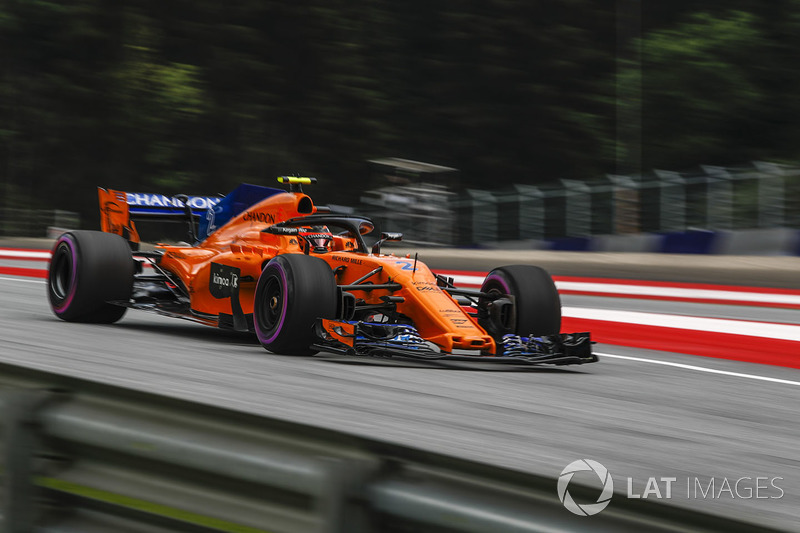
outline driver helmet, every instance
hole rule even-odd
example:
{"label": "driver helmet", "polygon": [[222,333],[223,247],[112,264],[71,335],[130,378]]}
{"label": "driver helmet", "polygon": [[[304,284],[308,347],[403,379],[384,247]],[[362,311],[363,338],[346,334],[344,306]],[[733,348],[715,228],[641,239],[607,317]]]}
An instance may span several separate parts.
{"label": "driver helmet", "polygon": [[[328,227],[324,225],[311,226],[309,232],[311,235],[308,239],[315,252],[319,253],[323,253],[328,251],[327,245],[332,241],[333,237]],[[320,237],[313,238],[318,235]]]}

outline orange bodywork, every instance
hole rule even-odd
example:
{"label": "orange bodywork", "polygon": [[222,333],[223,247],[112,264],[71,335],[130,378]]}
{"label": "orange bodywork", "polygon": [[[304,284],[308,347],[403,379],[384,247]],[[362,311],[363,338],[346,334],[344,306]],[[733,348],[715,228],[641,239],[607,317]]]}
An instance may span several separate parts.
{"label": "orange bodywork", "polygon": [[127,201],[126,193],[114,190],[98,188],[98,193],[101,216],[101,230],[105,232],[117,234],[134,243],[138,243],[140,239],[134,223],[130,218],[129,207]]}
{"label": "orange bodywork", "polygon": [[[263,267],[274,257],[281,254],[304,254],[303,240],[291,235],[278,235],[261,231],[273,224],[315,213],[317,209],[309,197],[301,192],[287,192],[273,195],[250,207],[234,217],[196,246],[158,245],[163,253],[157,266],[170,272],[183,282],[190,297],[192,311],[209,315],[233,314],[231,299],[214,297],[209,290],[212,263],[234,267],[240,271],[238,293],[242,313],[253,313],[255,288]],[[335,273],[337,285],[349,285],[378,268],[383,269],[369,280],[375,284],[398,283],[403,288],[391,292],[387,289],[347,289],[366,304],[381,304],[381,298],[389,295],[403,298],[397,304],[397,312],[410,318],[423,338],[438,345],[445,352],[462,349],[494,354],[496,350],[495,341],[452,297],[438,286],[436,278],[426,265],[409,257],[358,252],[357,238],[335,234],[325,253],[309,250],[310,254],[327,262]],[[120,223],[109,215],[107,227],[104,222],[103,230],[118,233],[114,228],[133,226]],[[101,192],[101,210],[104,201]]]}

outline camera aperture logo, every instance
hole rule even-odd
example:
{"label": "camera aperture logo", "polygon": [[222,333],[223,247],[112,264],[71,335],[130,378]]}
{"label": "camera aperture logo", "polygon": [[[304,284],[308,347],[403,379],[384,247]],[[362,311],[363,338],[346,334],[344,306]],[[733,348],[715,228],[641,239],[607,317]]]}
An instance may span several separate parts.
{"label": "camera aperture logo", "polygon": [[[591,516],[599,513],[609,504],[613,493],[613,480],[607,469],[603,465],[596,461],[589,459],[581,459],[568,464],[561,473],[558,480],[557,490],[559,498],[567,510],[579,516]],[[574,475],[579,472],[594,472],[598,477],[603,486],[602,492],[598,498],[596,503],[582,504],[576,503],[568,491],[568,486]]]}

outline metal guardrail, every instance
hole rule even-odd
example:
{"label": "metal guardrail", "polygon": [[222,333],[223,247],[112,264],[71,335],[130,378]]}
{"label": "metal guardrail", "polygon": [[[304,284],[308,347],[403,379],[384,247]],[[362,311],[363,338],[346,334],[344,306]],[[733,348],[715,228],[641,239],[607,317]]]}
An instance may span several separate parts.
{"label": "metal guardrail", "polygon": [[[600,515],[578,518],[563,508],[556,495],[556,480],[504,469],[342,433],[5,364],[0,364],[3,479],[2,503],[2,532],[15,533],[38,531],[52,533],[111,531],[116,533],[149,531],[330,533],[405,532],[530,532],[583,531],[724,532],[752,530],[752,525],[639,500],[618,498]],[[577,498],[597,492],[570,483],[570,493]]]}

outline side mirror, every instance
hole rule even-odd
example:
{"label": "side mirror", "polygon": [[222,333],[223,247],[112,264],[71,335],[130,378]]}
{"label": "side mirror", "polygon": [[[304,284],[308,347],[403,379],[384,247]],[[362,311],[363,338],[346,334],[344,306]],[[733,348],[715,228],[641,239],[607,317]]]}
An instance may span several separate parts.
{"label": "side mirror", "polygon": [[360,223],[359,228],[359,234],[364,235],[368,234],[373,231],[374,227],[374,225],[370,222],[365,220]]}
{"label": "side mirror", "polygon": [[374,244],[372,248],[372,255],[380,255],[381,246],[384,242],[391,241],[402,241],[403,234],[398,232],[381,232],[381,239]]}

